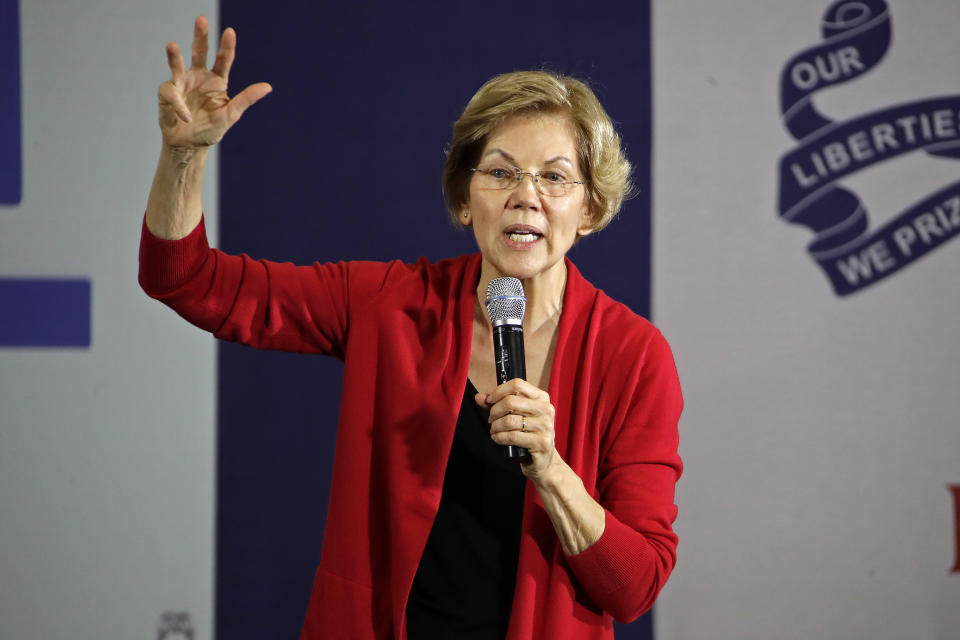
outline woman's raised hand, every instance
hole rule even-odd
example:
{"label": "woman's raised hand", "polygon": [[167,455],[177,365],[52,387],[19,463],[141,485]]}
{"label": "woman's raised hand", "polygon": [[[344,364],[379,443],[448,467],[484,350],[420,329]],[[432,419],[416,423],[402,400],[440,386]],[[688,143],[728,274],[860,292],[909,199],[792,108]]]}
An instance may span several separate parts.
{"label": "woman's raised hand", "polygon": [[207,19],[200,15],[195,22],[191,67],[187,71],[177,43],[171,41],[166,49],[172,79],[160,85],[158,92],[159,120],[163,141],[162,149],[147,204],[145,219],[148,229],[158,237],[170,240],[182,239],[195,228],[202,218],[202,180],[209,146],[217,143],[248,107],[273,90],[268,83],[252,84],[231,99],[227,93],[229,72],[235,56],[236,34],[232,29],[226,29],[222,36],[219,49],[212,69],[206,69],[209,29]]}
{"label": "woman's raised hand", "polygon": [[221,37],[219,49],[212,69],[206,69],[208,50],[209,24],[205,17],[200,16],[195,21],[191,68],[185,69],[184,61],[176,42],[171,42],[165,47],[172,76],[170,80],[161,84],[158,91],[159,109],[159,121],[164,145],[175,148],[195,148],[206,147],[217,143],[248,107],[272,91],[272,87],[266,83],[255,83],[230,99],[227,93],[229,72],[234,60],[237,38],[233,28],[226,29]]}

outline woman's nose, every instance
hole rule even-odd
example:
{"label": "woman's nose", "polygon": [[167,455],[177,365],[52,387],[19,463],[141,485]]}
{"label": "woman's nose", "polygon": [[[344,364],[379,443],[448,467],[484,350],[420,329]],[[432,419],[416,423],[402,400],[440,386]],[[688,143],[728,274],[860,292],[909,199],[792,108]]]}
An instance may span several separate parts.
{"label": "woman's nose", "polygon": [[539,205],[539,194],[536,183],[537,178],[534,174],[526,172],[520,173],[520,179],[511,191],[510,203],[513,208],[524,207],[532,207],[537,208]]}

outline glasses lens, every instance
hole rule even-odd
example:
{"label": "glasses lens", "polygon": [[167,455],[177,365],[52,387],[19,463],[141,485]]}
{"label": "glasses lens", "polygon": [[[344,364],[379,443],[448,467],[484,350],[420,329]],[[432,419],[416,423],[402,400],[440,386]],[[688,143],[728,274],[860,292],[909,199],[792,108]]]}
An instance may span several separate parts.
{"label": "glasses lens", "polygon": [[477,182],[478,187],[484,189],[507,189],[515,186],[516,182],[515,175],[511,172],[501,169],[479,169],[474,172],[474,176]]}
{"label": "glasses lens", "polygon": [[541,177],[537,182],[537,186],[540,192],[546,195],[555,196],[563,195],[566,191],[566,184],[563,182],[553,182]]}

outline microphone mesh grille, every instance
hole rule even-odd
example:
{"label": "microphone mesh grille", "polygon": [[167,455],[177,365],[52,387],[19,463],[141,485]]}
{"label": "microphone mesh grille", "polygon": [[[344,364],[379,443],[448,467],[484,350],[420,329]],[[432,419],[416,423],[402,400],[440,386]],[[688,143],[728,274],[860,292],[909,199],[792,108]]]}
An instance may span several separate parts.
{"label": "microphone mesh grille", "polygon": [[522,285],[519,279],[512,277],[495,278],[488,283],[487,295],[485,303],[491,322],[511,320],[518,322],[522,321],[525,311],[526,300]]}

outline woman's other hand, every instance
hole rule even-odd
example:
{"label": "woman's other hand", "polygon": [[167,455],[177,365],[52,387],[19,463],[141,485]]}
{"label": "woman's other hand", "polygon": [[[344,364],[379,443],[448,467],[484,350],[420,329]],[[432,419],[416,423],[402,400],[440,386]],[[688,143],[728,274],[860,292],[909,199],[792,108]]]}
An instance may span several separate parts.
{"label": "woman's other hand", "polygon": [[159,111],[159,122],[165,146],[182,149],[206,147],[217,143],[248,107],[272,91],[272,87],[266,83],[255,83],[230,99],[227,92],[229,73],[234,60],[237,38],[235,31],[231,27],[224,31],[212,70],[206,68],[208,53],[209,25],[206,17],[200,16],[195,21],[191,68],[185,69],[184,61],[176,42],[170,42],[166,49],[172,79],[161,84],[158,91]]}
{"label": "woman's other hand", "polygon": [[579,554],[594,544],[602,535],[605,529],[605,510],[588,492],[579,476],[568,466],[555,449],[555,410],[548,393],[521,379],[513,379],[499,386],[489,394],[478,393],[474,400],[481,406],[490,409],[491,437],[498,444],[524,447],[530,451],[531,461],[521,465],[523,473],[531,480],[541,499],[564,551],[568,555]]}
{"label": "woman's other hand", "polygon": [[497,444],[518,446],[530,450],[531,461],[521,465],[523,473],[533,480],[542,479],[550,468],[560,461],[555,448],[554,429],[555,409],[547,392],[522,379],[517,378],[500,385],[490,394],[477,394],[476,402],[490,411],[491,437]]}

